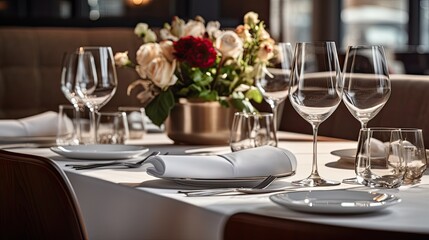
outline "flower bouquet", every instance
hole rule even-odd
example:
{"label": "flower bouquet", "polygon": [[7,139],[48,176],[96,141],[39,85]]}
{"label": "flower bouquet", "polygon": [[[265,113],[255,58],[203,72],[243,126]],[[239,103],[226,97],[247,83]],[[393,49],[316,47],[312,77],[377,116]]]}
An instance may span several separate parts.
{"label": "flower bouquet", "polygon": [[159,126],[163,123],[176,103],[180,98],[195,99],[202,101],[217,101],[224,107],[234,107],[240,111],[255,111],[250,101],[261,102],[263,97],[253,83],[256,75],[261,73],[270,59],[276,56],[276,50],[274,41],[266,30],[263,21],[258,20],[258,14],[249,11],[244,17],[244,24],[237,26],[235,30],[221,30],[219,21],[211,21],[206,24],[203,18],[199,17],[187,22],[175,16],[170,24],[166,23],[158,34],[162,41],[157,42],[158,35],[144,23],[139,23],[134,30],[135,34],[142,38],[143,42],[136,54],[136,64],[128,58],[128,52],[120,52],[115,54],[115,62],[118,67],[133,67],[141,78],[130,84],[127,91],[128,95],[135,93],[145,108],[146,113],[153,123]]}

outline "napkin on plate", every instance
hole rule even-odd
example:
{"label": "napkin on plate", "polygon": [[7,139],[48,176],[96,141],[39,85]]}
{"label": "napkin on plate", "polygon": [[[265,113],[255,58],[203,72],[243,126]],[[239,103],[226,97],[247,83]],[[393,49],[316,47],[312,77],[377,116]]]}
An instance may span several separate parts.
{"label": "napkin on plate", "polygon": [[11,120],[11,119],[0,120],[0,137],[33,137],[56,136],[57,130],[58,113],[51,111],[46,112],[25,118]]}
{"label": "napkin on plate", "polygon": [[149,158],[146,162],[153,165],[147,168],[147,173],[156,177],[163,178],[183,178],[206,179],[227,179],[236,178],[257,177],[293,173],[296,169],[297,164],[295,156],[289,151],[281,148],[277,148],[269,146],[254,148],[220,155],[206,156],[172,155],[160,155]]}

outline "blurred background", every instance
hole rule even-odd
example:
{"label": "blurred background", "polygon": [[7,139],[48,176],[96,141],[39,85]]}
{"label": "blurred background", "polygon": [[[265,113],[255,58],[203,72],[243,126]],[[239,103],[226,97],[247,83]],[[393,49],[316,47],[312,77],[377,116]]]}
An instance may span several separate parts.
{"label": "blurred background", "polygon": [[429,75],[429,0],[327,0],[321,1],[301,0],[153,0],[0,0],[0,26],[87,27],[128,27],[133,28],[137,22],[146,22],[152,27],[161,27],[164,22],[170,22],[173,16],[178,16],[184,19],[190,19],[199,15],[207,20],[218,20],[223,28],[234,27],[242,22],[242,16],[249,11],[255,11],[265,23],[273,37],[278,41],[285,41],[293,43],[305,41],[332,40],[336,42],[341,55],[348,45],[358,45],[369,44],[385,46],[387,54],[391,60],[391,71],[395,73],[420,74]]}

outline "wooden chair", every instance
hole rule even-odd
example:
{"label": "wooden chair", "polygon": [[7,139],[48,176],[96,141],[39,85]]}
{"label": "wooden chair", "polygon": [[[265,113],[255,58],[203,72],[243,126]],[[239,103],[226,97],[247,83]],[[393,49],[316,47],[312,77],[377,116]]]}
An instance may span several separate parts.
{"label": "wooden chair", "polygon": [[75,194],[65,174],[52,160],[42,157],[16,153],[0,150],[0,239],[88,239],[86,231]]}
{"label": "wooden chair", "polygon": [[228,220],[225,226],[223,240],[248,239],[262,239],[266,240],[287,239],[307,239],[330,240],[360,240],[370,236],[375,239],[428,239],[428,235],[426,234],[401,232],[397,231],[385,231],[381,230],[356,228],[328,225],[289,219],[283,219],[247,213],[238,213],[231,216]]}

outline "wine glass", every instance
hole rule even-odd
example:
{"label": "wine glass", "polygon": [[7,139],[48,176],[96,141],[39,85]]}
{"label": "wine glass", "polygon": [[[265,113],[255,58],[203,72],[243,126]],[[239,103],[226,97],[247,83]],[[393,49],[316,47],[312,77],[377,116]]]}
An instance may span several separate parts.
{"label": "wine glass", "polygon": [[343,100],[346,106],[351,113],[361,124],[361,128],[366,128],[367,124],[383,107],[390,97],[391,91],[391,87],[384,50],[382,46],[349,46],[346,54],[343,71],[344,85],[344,91]]}
{"label": "wine glass", "polygon": [[292,105],[299,114],[303,118],[310,123],[313,129],[313,158],[312,171],[309,177],[302,180],[291,182],[295,185],[306,186],[326,186],[339,185],[340,182],[324,179],[319,175],[317,167],[317,134],[319,125],[333,113],[341,101],[343,92],[343,85],[336,47],[334,42],[317,42],[313,43],[297,43],[292,68],[289,97]]}
{"label": "wine glass", "polygon": [[118,84],[112,49],[109,47],[80,47],[78,50],[80,56],[78,64],[78,73],[79,75],[76,79],[76,92],[90,110],[91,114],[91,131],[92,139],[91,141],[95,143],[97,138],[95,113],[112,98],[116,90]]}
{"label": "wine glass", "polygon": [[81,58],[84,62],[89,60],[87,58],[92,57],[88,54],[81,55],[77,52],[73,52],[71,53],[65,53],[63,57],[61,72],[61,90],[68,101],[72,104],[74,108],[73,115],[73,123],[75,131],[73,138],[76,144],[82,143],[81,129],[80,120],[80,113],[85,111],[82,109],[85,107],[83,102],[76,92],[76,85],[77,79],[82,72],[78,73],[78,63]]}
{"label": "wine glass", "polygon": [[278,129],[279,111],[278,107],[287,97],[289,92],[289,88],[290,76],[292,60],[292,48],[290,43],[278,43],[278,57],[274,58],[270,65],[262,73],[260,77],[257,77],[256,85],[258,89],[259,89],[265,100],[270,106],[272,110],[274,117],[274,126],[277,131]]}
{"label": "wine glass", "polygon": [[[391,92],[391,84],[389,78],[388,69],[383,47],[381,46],[349,46],[347,50],[343,69],[344,89],[343,101],[350,112],[360,123],[362,129],[367,127],[367,123],[375,116],[377,115],[389,99]],[[344,183],[355,184],[362,184],[358,178],[349,178],[343,180]]]}

